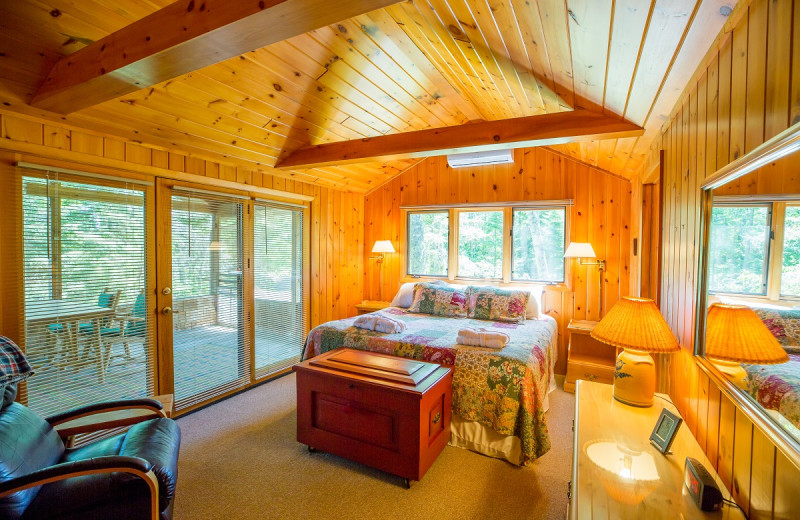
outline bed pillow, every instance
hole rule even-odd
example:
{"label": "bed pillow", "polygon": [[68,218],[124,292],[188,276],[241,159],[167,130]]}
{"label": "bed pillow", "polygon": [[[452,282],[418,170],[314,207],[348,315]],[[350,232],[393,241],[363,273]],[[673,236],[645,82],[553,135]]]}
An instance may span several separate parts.
{"label": "bed pillow", "polygon": [[[403,283],[391,303],[392,307],[408,308],[412,305],[414,294],[414,287],[418,284],[424,282],[410,282],[406,283]],[[437,285],[447,285],[446,282],[439,280],[428,282],[423,283],[429,283]]]}
{"label": "bed pillow", "polygon": [[463,318],[467,316],[467,293],[463,290],[446,284],[424,283],[418,283],[414,286],[413,295],[413,300],[408,310],[409,312],[427,314],[438,316]]}
{"label": "bed pillow", "polygon": [[468,317],[477,319],[510,322],[520,322],[526,320],[527,309],[531,295],[528,290],[512,290],[495,287],[481,287],[469,286],[468,291]]}

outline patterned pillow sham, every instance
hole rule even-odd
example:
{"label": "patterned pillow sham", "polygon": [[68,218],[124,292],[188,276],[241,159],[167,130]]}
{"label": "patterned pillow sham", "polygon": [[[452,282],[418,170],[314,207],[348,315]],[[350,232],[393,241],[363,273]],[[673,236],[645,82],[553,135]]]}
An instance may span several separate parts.
{"label": "patterned pillow sham", "polygon": [[530,292],[523,290],[512,290],[493,287],[480,287],[470,286],[467,291],[468,297],[468,317],[477,319],[510,322],[521,322],[526,320],[526,310],[530,297]]}
{"label": "patterned pillow sham", "polygon": [[800,310],[794,309],[782,309],[752,308],[755,312],[787,352],[796,354],[800,352]]}
{"label": "patterned pillow sham", "polygon": [[441,285],[430,283],[417,283],[414,288],[412,305],[408,308],[408,312],[434,315],[439,316],[463,318],[467,316],[467,293],[457,288],[447,285]]}

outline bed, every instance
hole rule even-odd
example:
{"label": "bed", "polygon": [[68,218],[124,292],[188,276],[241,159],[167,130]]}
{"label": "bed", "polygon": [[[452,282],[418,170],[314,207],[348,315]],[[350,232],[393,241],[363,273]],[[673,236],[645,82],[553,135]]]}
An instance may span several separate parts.
{"label": "bed", "polygon": [[789,356],[789,362],[775,365],[743,365],[747,374],[748,393],[761,405],[766,409],[776,411],[796,429],[800,429],[800,310],[794,309],[762,308],[753,309],[762,321],[786,350]]}
{"label": "bed", "polygon": [[[499,458],[524,466],[549,450],[550,442],[545,416],[548,405],[548,394],[555,386],[553,371],[557,353],[557,329],[555,320],[547,316],[516,323],[445,317],[413,313],[396,306],[376,312],[406,323],[406,331],[393,334],[386,334],[353,327],[354,318],[329,322],[314,328],[309,334],[303,354],[304,360],[336,348],[346,347],[435,362],[454,366],[452,402],[453,416],[451,444]],[[457,331],[465,327],[483,328],[505,332],[511,340],[504,348],[498,350],[480,347],[470,347],[456,344]]]}

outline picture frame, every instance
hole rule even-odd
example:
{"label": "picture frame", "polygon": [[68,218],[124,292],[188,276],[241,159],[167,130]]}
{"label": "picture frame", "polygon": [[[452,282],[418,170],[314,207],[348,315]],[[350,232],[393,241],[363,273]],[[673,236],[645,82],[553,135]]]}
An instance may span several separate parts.
{"label": "picture frame", "polygon": [[670,448],[677,432],[683,421],[683,419],[665,408],[663,408],[650,437],[650,441],[662,454],[666,454],[670,453]]}

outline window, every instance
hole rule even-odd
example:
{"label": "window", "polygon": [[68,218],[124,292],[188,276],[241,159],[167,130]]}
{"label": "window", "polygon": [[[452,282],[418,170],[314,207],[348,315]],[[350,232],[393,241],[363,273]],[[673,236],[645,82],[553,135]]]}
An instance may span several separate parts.
{"label": "window", "polygon": [[712,291],[756,295],[765,295],[767,291],[767,272],[771,218],[770,205],[737,205],[715,206],[712,210],[710,246],[710,272],[709,289]]}
{"label": "window", "polygon": [[408,234],[407,273],[411,275],[424,276],[448,276],[449,213],[445,210],[436,212],[409,212],[408,217]]}
{"label": "window", "polygon": [[800,206],[787,206],[785,210],[784,225],[784,236],[782,262],[780,294],[784,296],[800,297]]}
{"label": "window", "polygon": [[541,203],[537,206],[530,205],[460,208],[408,211],[406,222],[406,274],[412,276],[446,277],[450,279],[493,280],[505,282],[562,282],[565,278],[564,252],[568,226],[567,204]]}
{"label": "window", "polygon": [[565,209],[558,209],[514,209],[513,214],[512,241],[512,279],[516,281],[564,281]]}
{"label": "window", "polygon": [[458,216],[458,276],[464,278],[498,279],[502,278],[503,257],[503,211],[461,211]]}
{"label": "window", "polygon": [[709,290],[713,292],[739,294],[745,296],[764,298],[774,301],[784,299],[800,299],[800,205],[796,202],[738,202],[730,196],[725,202],[714,204],[710,223]]}

